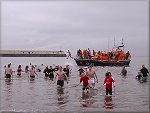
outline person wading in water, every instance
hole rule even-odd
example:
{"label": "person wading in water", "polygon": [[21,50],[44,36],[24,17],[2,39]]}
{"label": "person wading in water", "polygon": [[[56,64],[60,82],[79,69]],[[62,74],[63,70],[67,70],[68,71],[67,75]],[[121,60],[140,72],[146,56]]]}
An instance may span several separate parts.
{"label": "person wading in water", "polygon": [[96,81],[98,84],[98,78],[95,71],[93,70],[91,66],[89,66],[89,71],[88,69],[87,74],[89,78],[89,84],[92,85],[92,88],[96,87],[95,86]]}
{"label": "person wading in water", "polygon": [[10,64],[7,65],[9,66],[5,68],[5,78],[11,78],[13,72],[10,66]]}
{"label": "person wading in water", "polygon": [[64,85],[64,81],[66,76],[67,83],[68,85],[68,78],[65,73],[62,69],[62,67],[60,66],[58,71],[56,73],[55,80],[56,82],[56,78],[58,75],[57,84],[58,86],[63,87]]}
{"label": "person wading in water", "polygon": [[35,70],[35,68],[32,64],[30,71],[29,69],[30,78],[35,78],[35,74],[38,76]]}

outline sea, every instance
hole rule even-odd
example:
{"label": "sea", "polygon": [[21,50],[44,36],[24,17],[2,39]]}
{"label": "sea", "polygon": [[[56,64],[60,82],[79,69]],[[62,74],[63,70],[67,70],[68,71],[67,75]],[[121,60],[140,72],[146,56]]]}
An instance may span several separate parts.
{"label": "sea", "polygon": [[[140,113],[149,112],[149,77],[147,82],[141,82],[136,79],[136,76],[141,68],[142,65],[144,65],[149,69],[149,57],[135,57],[131,58],[130,66],[126,67],[127,71],[127,76],[125,77],[121,76],[120,73],[123,67],[117,67],[113,66],[111,67],[107,66],[103,67],[104,66],[99,66],[93,67],[98,77],[99,82],[96,84],[95,89],[90,90],[90,94],[82,94],[82,85],[76,86],[75,85],[79,84],[80,79],[78,70],[80,67],[76,65],[76,63],[72,58],[67,59],[64,57],[0,57],[1,61],[0,82],[1,86],[0,87],[0,103],[1,103],[0,107],[0,111],[3,113],[63,113],[87,113],[85,112],[91,113],[97,112],[99,113],[104,112],[108,113],[109,112],[119,113],[132,112],[136,112]],[[66,63],[70,64],[71,73],[70,75],[68,85],[65,81],[64,88],[58,88],[56,82],[46,78],[43,72],[46,66],[54,66],[58,65],[64,67]],[[116,85],[114,89],[113,88],[112,103],[113,103],[112,108],[105,108],[105,90],[101,87],[103,87],[103,82],[107,71],[111,72],[113,77],[116,81]],[[22,65],[22,70],[25,70],[25,66],[35,65],[41,69],[41,72],[37,72],[38,76],[34,79],[30,79],[26,73],[22,72],[21,78],[17,76],[16,72],[18,65]],[[9,64],[10,63],[13,70],[13,77],[10,81],[5,79],[4,70],[4,66]]]}

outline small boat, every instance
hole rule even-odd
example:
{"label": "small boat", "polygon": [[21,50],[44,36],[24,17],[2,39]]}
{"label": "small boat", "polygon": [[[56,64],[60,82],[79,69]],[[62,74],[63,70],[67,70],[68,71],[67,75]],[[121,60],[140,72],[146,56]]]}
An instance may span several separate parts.
{"label": "small boat", "polygon": [[86,57],[88,56],[84,54],[86,53],[87,54],[86,52],[88,52],[88,50],[83,51],[83,53],[79,48],[79,50],[77,54],[77,58],[74,58],[75,61],[78,66],[129,66],[131,59],[130,61],[131,57],[131,56],[129,52],[129,50],[126,54],[124,51],[124,46],[123,41],[121,46],[119,46],[113,47],[112,51],[101,51],[100,53],[100,51],[96,53],[96,52],[94,53],[93,51],[93,55],[90,55],[90,57]]}

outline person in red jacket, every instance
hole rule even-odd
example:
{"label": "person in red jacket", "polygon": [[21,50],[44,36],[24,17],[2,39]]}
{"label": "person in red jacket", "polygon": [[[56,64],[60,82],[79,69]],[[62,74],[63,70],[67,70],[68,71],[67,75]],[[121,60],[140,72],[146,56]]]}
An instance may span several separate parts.
{"label": "person in red jacket", "polygon": [[112,78],[109,73],[106,73],[105,76],[107,78],[104,79],[104,83],[106,90],[106,95],[110,94],[111,96],[112,94],[112,85],[116,83],[115,82]]}
{"label": "person in red jacket", "polygon": [[89,82],[89,78],[86,74],[85,76],[85,72],[83,72],[80,79],[80,82],[77,86],[81,84],[83,82],[82,92],[83,94],[86,89],[87,92],[88,94],[89,84],[88,80]]}

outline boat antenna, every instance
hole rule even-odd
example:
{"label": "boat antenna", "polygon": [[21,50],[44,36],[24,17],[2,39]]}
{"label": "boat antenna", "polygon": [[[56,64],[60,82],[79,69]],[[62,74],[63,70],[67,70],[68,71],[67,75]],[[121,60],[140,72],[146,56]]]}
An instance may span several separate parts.
{"label": "boat antenna", "polygon": [[108,52],[109,50],[109,37],[108,39]]}
{"label": "boat antenna", "polygon": [[114,48],[113,46],[112,52],[113,50],[114,49],[116,45],[115,44],[115,36],[114,38]]}
{"label": "boat antenna", "polygon": [[123,37],[122,39],[122,44],[121,42],[123,49],[124,52],[124,46]]}
{"label": "boat antenna", "polygon": [[115,46],[115,36],[114,38],[114,48]]}
{"label": "boat antenna", "polygon": [[123,37],[122,40],[122,44],[121,42],[122,46],[124,44],[123,41]]}

